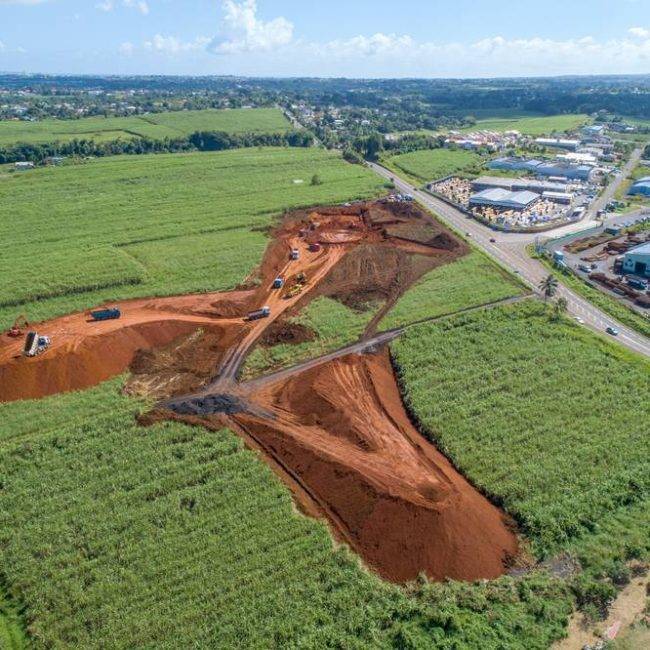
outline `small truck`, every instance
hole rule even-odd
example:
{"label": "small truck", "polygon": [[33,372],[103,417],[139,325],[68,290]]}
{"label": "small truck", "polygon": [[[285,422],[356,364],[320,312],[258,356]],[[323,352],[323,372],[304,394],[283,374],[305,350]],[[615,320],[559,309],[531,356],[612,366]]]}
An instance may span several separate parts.
{"label": "small truck", "polygon": [[284,280],[282,277],[278,276],[279,277],[276,277],[273,283],[273,289],[279,289],[283,288],[284,284]]}
{"label": "small truck", "polygon": [[260,309],[251,312],[250,311],[245,320],[250,321],[258,320],[260,319],[269,317],[271,313],[270,307],[265,306]]}
{"label": "small truck", "polygon": [[103,321],[107,320],[118,319],[121,317],[121,313],[120,308],[115,307],[98,310],[92,311],[91,310],[90,315],[93,321]]}
{"label": "small truck", "polygon": [[299,251],[298,249],[294,248],[292,248],[290,254],[290,259],[293,260],[298,260],[300,256]]}
{"label": "small truck", "polygon": [[50,347],[51,341],[49,337],[45,336],[39,336],[37,332],[32,331],[27,334],[23,351],[23,355],[27,357],[34,357],[42,353]]}

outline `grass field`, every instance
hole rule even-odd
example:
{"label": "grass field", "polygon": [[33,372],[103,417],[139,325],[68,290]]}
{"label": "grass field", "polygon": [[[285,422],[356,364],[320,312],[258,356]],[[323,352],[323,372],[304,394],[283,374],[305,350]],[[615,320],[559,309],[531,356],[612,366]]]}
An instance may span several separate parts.
{"label": "grass field", "polygon": [[126,117],[92,117],[75,120],[62,120],[50,119],[34,122],[12,121],[0,121],[0,146],[8,146],[20,143],[36,144],[77,139],[91,139],[99,142],[142,137],[157,139],[181,137],[197,131],[224,131],[230,133],[260,132],[269,133],[284,132],[290,130],[290,124],[279,109],[250,109],[210,110],[205,110],[168,112]]}
{"label": "grass field", "polygon": [[381,305],[373,303],[364,311],[356,311],[334,299],[321,296],[312,302],[294,318],[289,319],[289,323],[297,323],[311,329],[316,335],[314,340],[295,344],[279,344],[268,347],[258,345],[246,360],[242,373],[244,379],[278,368],[292,365],[306,359],[320,356],[359,339],[368,323]]}
{"label": "grass field", "polygon": [[470,254],[450,264],[444,265],[432,270],[404,294],[382,320],[379,325],[380,330],[403,326],[422,319],[440,316],[487,303],[522,294],[524,290],[522,286],[487,257],[474,249]]}
{"label": "grass field", "polygon": [[385,158],[382,162],[385,166],[399,174],[404,173],[417,185],[455,173],[473,166],[480,162],[480,156],[472,152],[459,150],[441,149],[422,150]]}
{"label": "grass field", "polygon": [[[345,163],[339,155],[316,149],[266,148],[210,153],[174,154],[98,159],[82,165],[36,169],[28,174],[13,174],[0,179],[0,315],[0,329],[12,321],[16,314],[26,310],[29,320],[38,320],[120,298],[226,289],[243,280],[260,260],[268,239],[262,231],[282,210],[321,203],[334,203],[373,196],[382,191],[382,181],[364,167]],[[323,184],[313,187],[308,181],[317,172]]]}
{"label": "grass field", "polygon": [[[599,552],[589,551],[599,563],[614,549],[613,557],[627,559],[648,553],[650,468],[650,402],[646,399],[650,388],[650,363],[568,321],[552,322],[538,301],[459,316],[409,329],[393,346],[409,406],[436,443],[475,484],[493,496],[517,519],[539,555],[547,556],[571,547],[593,536],[603,547]],[[625,521],[626,535],[603,534],[619,517]],[[630,508],[635,508],[639,517],[625,518]],[[633,537],[635,544],[624,544]]]}
{"label": "grass field", "polygon": [[325,525],[296,513],[289,494],[270,469],[233,434],[168,423],[141,429],[133,417],[144,405],[120,394],[118,379],[90,390],[37,401],[0,405],[0,460],[2,487],[0,491],[0,562],[11,596],[24,607],[34,648],[187,648],[191,647],[248,648],[461,648],[544,648],[561,633],[572,602],[567,586],[543,573],[476,584],[419,582],[403,589],[380,580],[360,567],[356,559],[340,547],[334,546]]}
{"label": "grass field", "polygon": [[517,130],[526,135],[538,136],[555,132],[563,132],[574,129],[588,122],[589,116],[581,114],[561,114],[563,115],[546,116],[520,117],[516,116],[512,117],[478,119],[475,126],[465,128],[464,131],[483,130],[503,131],[510,130]]}

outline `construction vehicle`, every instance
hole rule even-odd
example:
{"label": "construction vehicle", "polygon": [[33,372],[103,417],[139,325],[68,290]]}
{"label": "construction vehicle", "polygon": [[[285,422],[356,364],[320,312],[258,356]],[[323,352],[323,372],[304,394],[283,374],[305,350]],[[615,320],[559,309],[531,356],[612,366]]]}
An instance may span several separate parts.
{"label": "construction vehicle", "polygon": [[321,249],[322,248],[320,243],[316,242],[309,244],[309,251],[312,252],[319,252]]}
{"label": "construction vehicle", "polygon": [[290,259],[293,260],[298,260],[300,255],[299,252],[299,250],[295,248],[292,248],[290,254]]}
{"label": "construction vehicle", "polygon": [[115,307],[92,311],[90,313],[91,318],[95,321],[102,321],[114,319],[118,319],[121,317],[121,313],[120,308]]}
{"label": "construction vehicle", "polygon": [[23,355],[29,357],[34,357],[42,353],[50,347],[51,341],[49,337],[45,336],[39,336],[37,332],[30,331],[27,335],[23,351]]}
{"label": "construction vehicle", "polygon": [[284,298],[286,299],[290,299],[300,294],[303,290],[307,282],[307,276],[302,272],[296,276],[293,284],[291,288],[285,293]]}
{"label": "construction vehicle", "polygon": [[16,338],[22,336],[23,330],[29,327],[29,324],[25,316],[26,315],[19,315],[16,319],[11,327],[7,332],[8,337]]}
{"label": "construction vehicle", "polygon": [[273,283],[273,289],[281,289],[284,285],[284,281],[282,277],[278,276],[279,277],[276,277]]}
{"label": "construction vehicle", "polygon": [[260,309],[250,312],[249,313],[245,320],[250,321],[258,320],[260,319],[269,317],[271,313],[270,307],[265,306]]}

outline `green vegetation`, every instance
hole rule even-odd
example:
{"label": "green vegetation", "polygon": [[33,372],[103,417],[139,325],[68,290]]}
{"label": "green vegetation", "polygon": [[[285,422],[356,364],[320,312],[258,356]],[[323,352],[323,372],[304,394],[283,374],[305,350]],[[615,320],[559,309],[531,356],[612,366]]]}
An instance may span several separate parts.
{"label": "green vegetation", "polygon": [[550,260],[544,256],[534,255],[547,267],[558,275],[559,280],[568,287],[582,296],[603,311],[621,323],[645,335],[650,337],[650,319],[635,311],[613,297],[589,285],[579,277],[570,272],[559,272]]}
{"label": "green vegetation", "polygon": [[417,185],[453,174],[477,165],[481,159],[479,155],[469,151],[442,148],[421,150],[386,158],[382,161],[385,166],[398,174],[404,173]]}
{"label": "green vegetation", "polygon": [[[259,262],[267,241],[262,231],[272,223],[272,218],[286,209],[370,197],[382,192],[382,180],[363,167],[345,163],[339,155],[318,149],[268,148],[209,153],[115,157],[91,161],[82,165],[45,168],[0,178],[0,270],[3,280],[0,290],[0,329],[12,322],[16,312],[27,311],[30,320],[39,320],[111,300],[131,297],[226,289],[243,280]],[[312,186],[308,180],[316,173],[323,183]]]}
{"label": "green vegetation", "polygon": [[582,114],[562,114],[558,115],[539,117],[515,117],[479,119],[474,126],[464,128],[463,131],[482,130],[502,131],[517,130],[526,135],[538,136],[555,132],[563,132],[572,130],[589,122],[589,116]]}
{"label": "green vegetation", "polygon": [[140,428],[133,417],[144,405],[119,393],[120,381],[114,380],[91,390],[35,401],[0,405],[0,480],[0,562],[13,595],[24,603],[33,647],[121,648],[240,647],[453,648],[457,647],[546,649],[552,640],[562,635],[572,600],[564,584],[543,573],[474,584],[418,582],[403,589],[366,572],[347,550],[333,546],[325,525],[296,513],[289,494],[270,469],[233,434],[169,423]]}
{"label": "green vegetation", "polygon": [[470,254],[450,264],[443,265],[430,271],[403,295],[382,320],[379,327],[383,330],[406,325],[422,319],[445,315],[476,306],[493,302],[524,293],[522,285],[501,269],[485,255],[477,250],[473,250]]}
{"label": "green vegetation", "polygon": [[197,131],[221,131],[233,134],[244,133],[274,133],[287,132],[290,128],[290,124],[279,109],[237,109],[233,110],[205,110],[169,112],[127,117],[93,117],[74,120],[64,120],[48,119],[34,122],[14,121],[0,121],[0,146],[7,146],[19,143],[39,144],[59,141],[63,142],[75,139],[88,139],[102,142],[143,137],[157,139],[185,136]]}
{"label": "green vegetation", "polygon": [[27,640],[24,628],[24,623],[21,619],[18,609],[5,592],[4,586],[3,582],[0,582],[0,647],[4,650],[24,650],[27,646]]}
{"label": "green vegetation", "polygon": [[539,556],[547,556],[563,550],[580,550],[585,572],[576,590],[586,600],[597,599],[598,589],[589,579],[600,575],[603,568],[613,569],[614,560],[647,557],[650,550],[648,491],[650,487],[650,438],[647,424],[650,420],[650,363],[564,319],[552,320],[542,303],[530,302],[459,316],[410,328],[393,346],[408,405],[432,439],[477,486],[495,497],[517,520]]}
{"label": "green vegetation", "polygon": [[241,375],[244,379],[282,367],[289,366],[309,358],[320,356],[358,340],[369,322],[380,307],[377,303],[368,304],[362,311],[354,310],[335,299],[320,296],[313,301],[295,317],[288,319],[288,325],[297,324],[307,328],[314,333],[314,339],[296,344],[282,343],[270,346],[258,345],[247,359]]}

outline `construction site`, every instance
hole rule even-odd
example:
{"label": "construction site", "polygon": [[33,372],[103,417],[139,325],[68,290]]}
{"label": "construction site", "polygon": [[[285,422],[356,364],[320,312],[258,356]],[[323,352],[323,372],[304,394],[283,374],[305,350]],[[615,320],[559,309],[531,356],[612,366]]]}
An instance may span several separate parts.
{"label": "construction site", "polygon": [[[521,562],[520,545],[514,523],[461,475],[441,452],[416,428],[405,409],[386,343],[400,334],[399,330],[376,332],[382,317],[413,284],[430,270],[468,254],[469,246],[412,203],[372,202],[287,213],[275,227],[261,265],[234,291],[125,301],[31,326],[22,320],[0,340],[0,402],[36,398],[89,387],[130,370],[124,391],[153,399],[156,407],[138,418],[143,426],[168,418],[217,430],[228,427],[260,454],[292,492],[302,512],[326,520],[335,539],[350,546],[366,564],[384,578],[396,582],[410,581],[423,572],[434,580],[495,578]],[[381,303],[359,341],[325,355],[246,381],[238,380],[243,361],[260,340],[297,341],[310,335],[287,320],[319,296],[328,296],[347,304],[372,297]]]}

